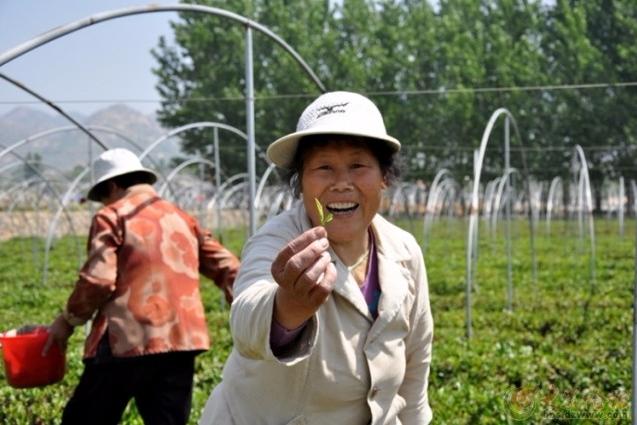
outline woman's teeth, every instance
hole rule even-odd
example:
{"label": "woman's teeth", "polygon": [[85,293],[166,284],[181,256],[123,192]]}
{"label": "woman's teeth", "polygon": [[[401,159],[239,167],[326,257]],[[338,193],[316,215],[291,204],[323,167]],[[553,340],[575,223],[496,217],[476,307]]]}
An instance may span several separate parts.
{"label": "woman's teeth", "polygon": [[351,211],[352,211],[358,207],[358,204],[353,202],[333,202],[335,203],[330,203],[326,205],[326,208],[331,212],[335,214],[341,213],[345,213]]}

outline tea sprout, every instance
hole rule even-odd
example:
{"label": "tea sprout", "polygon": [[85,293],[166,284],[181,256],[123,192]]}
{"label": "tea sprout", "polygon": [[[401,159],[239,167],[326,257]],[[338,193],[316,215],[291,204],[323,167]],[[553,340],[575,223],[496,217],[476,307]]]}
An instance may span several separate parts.
{"label": "tea sprout", "polygon": [[329,212],[325,213],[323,207],[320,202],[317,198],[314,198],[316,207],[319,217],[320,221],[320,225],[323,226],[329,223],[333,218],[333,214]]}

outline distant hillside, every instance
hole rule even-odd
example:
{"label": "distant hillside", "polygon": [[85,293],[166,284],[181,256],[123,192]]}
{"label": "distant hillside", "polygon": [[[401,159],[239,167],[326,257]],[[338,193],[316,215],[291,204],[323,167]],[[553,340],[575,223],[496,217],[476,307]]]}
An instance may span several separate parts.
{"label": "distant hillside", "polygon": [[25,107],[17,107],[4,115],[0,115],[0,143],[7,145],[45,130],[65,125],[68,122],[63,117],[50,115],[43,112]]}
{"label": "distant hillside", "polygon": [[[167,132],[159,125],[154,116],[144,114],[125,105],[114,105],[98,111],[87,117],[77,114],[72,116],[86,127],[107,127],[111,132],[95,129],[91,130],[103,143],[110,147],[126,147],[139,154],[139,150],[125,139],[131,140],[142,149]],[[25,157],[28,152],[39,153],[44,163],[64,171],[87,163],[89,156],[89,138],[81,131],[72,128],[72,130],[49,135],[28,143],[15,152]],[[62,127],[73,127],[71,123],[61,116],[25,107],[18,107],[0,116],[0,145],[6,147],[26,138],[34,136],[45,131]],[[158,160],[166,160],[179,153],[179,140],[171,140],[159,146],[152,156]],[[97,156],[102,148],[92,142],[92,155]]]}

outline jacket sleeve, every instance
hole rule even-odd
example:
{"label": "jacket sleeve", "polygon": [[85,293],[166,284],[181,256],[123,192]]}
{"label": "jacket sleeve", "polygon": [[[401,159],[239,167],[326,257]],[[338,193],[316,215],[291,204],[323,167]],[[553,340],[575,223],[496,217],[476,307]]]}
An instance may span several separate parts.
{"label": "jacket sleeve", "polygon": [[101,209],[93,218],[89,235],[87,250],[87,259],[80,271],[79,277],[71,294],[68,299],[65,310],[63,314],[66,320],[73,326],[78,326],[88,321],[93,315],[110,297],[116,288],[117,268],[117,252],[123,242],[122,233],[118,226],[118,220],[115,212],[107,209]]}
{"label": "jacket sleeve", "polygon": [[272,351],[270,343],[270,336],[275,296],[278,286],[270,272],[272,262],[280,250],[287,242],[295,237],[295,233],[283,225],[274,225],[270,224],[263,225],[262,229],[246,243],[242,255],[243,263],[235,285],[236,298],[232,305],[230,323],[232,332],[234,347],[243,357],[261,360],[267,360],[287,365],[293,365],[308,357],[316,341],[318,329],[318,320],[316,315],[308,321],[306,326],[292,347],[282,355],[275,355]]}
{"label": "jacket sleeve", "polygon": [[233,284],[239,269],[240,263],[239,259],[212,236],[210,232],[202,229],[196,224],[195,224],[199,242],[199,271],[205,276],[211,279],[224,293],[226,301],[230,304],[233,302]]}
{"label": "jacket sleeve", "polygon": [[404,380],[399,390],[399,394],[406,400],[406,408],[400,412],[399,417],[403,425],[419,425],[428,424],[432,418],[432,413],[428,399],[428,381],[432,352],[433,328],[433,321],[430,308],[427,277],[422,253],[417,245],[412,250],[413,254],[413,262],[415,266],[414,280],[416,287],[416,297],[409,319],[412,325],[406,340],[406,370]]}

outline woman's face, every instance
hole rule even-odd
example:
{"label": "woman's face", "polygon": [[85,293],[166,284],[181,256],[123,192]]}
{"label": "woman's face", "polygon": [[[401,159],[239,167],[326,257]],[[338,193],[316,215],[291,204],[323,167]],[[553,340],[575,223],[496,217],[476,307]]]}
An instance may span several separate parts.
{"label": "woman's face", "polygon": [[366,236],[368,227],[379,208],[383,190],[387,187],[378,162],[371,151],[362,145],[349,143],[335,135],[326,146],[309,150],[304,158],[301,180],[301,188],[304,204],[313,225],[320,225],[320,220],[316,208],[314,198],[318,199],[326,210],[333,215],[333,220],[325,225],[331,242],[344,243]]}

